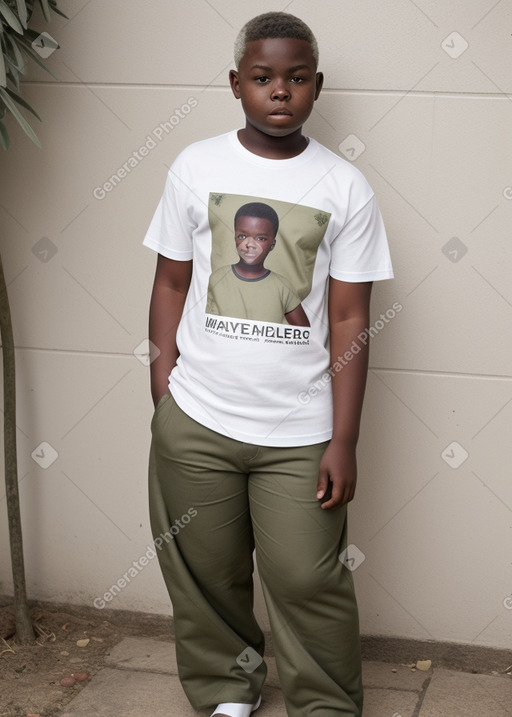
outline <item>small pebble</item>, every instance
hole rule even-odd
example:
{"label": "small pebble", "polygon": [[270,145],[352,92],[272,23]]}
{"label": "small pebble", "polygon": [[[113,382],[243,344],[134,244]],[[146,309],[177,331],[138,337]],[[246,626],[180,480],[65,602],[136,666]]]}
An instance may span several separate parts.
{"label": "small pebble", "polygon": [[428,671],[431,667],[432,663],[431,660],[418,660],[416,664],[416,668],[419,670],[424,671]]}
{"label": "small pebble", "polygon": [[75,678],[72,676],[68,676],[66,677],[65,677],[60,680],[60,684],[64,687],[72,687],[76,682]]}
{"label": "small pebble", "polygon": [[69,656],[69,652],[65,650],[64,650],[60,652],[61,656]]}
{"label": "small pebble", "polygon": [[399,671],[395,668],[393,668],[391,669],[392,673],[396,673]]}
{"label": "small pebble", "polygon": [[70,658],[69,663],[74,664],[80,663],[84,661],[80,658],[76,657],[73,658]]}
{"label": "small pebble", "polygon": [[40,717],[40,714],[30,713],[29,715],[28,713],[26,717]]}
{"label": "small pebble", "polygon": [[82,682],[88,679],[89,676],[87,672],[79,672],[77,673],[73,673],[73,675],[74,679],[78,682]]}
{"label": "small pebble", "polygon": [[76,642],[76,645],[79,647],[85,647],[89,644],[90,640],[89,638],[84,638],[86,639],[81,639]]}

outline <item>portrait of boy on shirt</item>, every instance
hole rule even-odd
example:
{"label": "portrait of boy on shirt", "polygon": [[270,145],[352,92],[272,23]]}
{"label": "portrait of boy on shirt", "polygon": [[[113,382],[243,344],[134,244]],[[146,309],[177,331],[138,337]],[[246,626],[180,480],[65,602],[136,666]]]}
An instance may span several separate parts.
{"label": "portrait of boy on shirt", "polygon": [[268,204],[261,202],[251,202],[241,206],[235,214],[234,223],[235,245],[239,258],[238,263],[222,267],[213,273],[210,279],[206,311],[211,314],[289,324],[300,326],[310,326],[309,320],[302,306],[300,298],[289,282],[281,275],[263,265],[269,253],[274,249],[279,228],[279,219],[276,211]]}

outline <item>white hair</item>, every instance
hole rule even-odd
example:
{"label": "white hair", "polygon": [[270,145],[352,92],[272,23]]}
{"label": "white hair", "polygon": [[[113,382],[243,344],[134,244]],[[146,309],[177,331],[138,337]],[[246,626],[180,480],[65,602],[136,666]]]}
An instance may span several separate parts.
{"label": "white hair", "polygon": [[310,44],[315,62],[318,66],[319,55],[317,42],[310,28],[301,20],[295,16],[284,12],[268,12],[257,16],[244,25],[237,36],[234,47],[234,58],[237,69],[245,52],[247,43],[258,40],[276,38],[288,38],[304,40]]}

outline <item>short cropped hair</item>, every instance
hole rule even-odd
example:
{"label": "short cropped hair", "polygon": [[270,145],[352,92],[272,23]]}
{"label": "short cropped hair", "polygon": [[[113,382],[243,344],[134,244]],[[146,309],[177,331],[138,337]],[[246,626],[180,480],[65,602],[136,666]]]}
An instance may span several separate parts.
{"label": "short cropped hair", "polygon": [[310,28],[301,20],[295,16],[287,13],[274,11],[258,15],[244,25],[236,39],[234,49],[234,57],[237,70],[245,52],[247,43],[263,39],[286,38],[305,40],[310,44],[316,65],[318,65],[319,57],[318,44]]}
{"label": "short cropped hair", "polygon": [[276,236],[279,228],[279,219],[275,210],[270,206],[264,203],[256,202],[251,202],[240,207],[235,214],[234,223],[235,228],[240,217],[254,217],[269,220],[273,228],[274,236]]}

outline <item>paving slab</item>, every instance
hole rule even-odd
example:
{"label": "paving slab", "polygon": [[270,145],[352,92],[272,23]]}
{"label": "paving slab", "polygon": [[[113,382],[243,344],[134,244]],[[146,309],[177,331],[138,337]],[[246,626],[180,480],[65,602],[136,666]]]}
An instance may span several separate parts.
{"label": "paving slab", "polygon": [[[118,714],[129,717],[209,717],[210,710],[197,713],[189,705],[178,678],[174,642],[149,638],[126,638],[113,648],[107,659],[107,664],[62,712],[59,717],[111,717]],[[365,688],[365,705],[363,717],[512,717],[512,678],[504,675],[471,674],[436,668],[427,672],[415,671],[405,665],[364,661],[363,666],[363,681]],[[274,657],[265,657],[268,673],[258,717],[287,717]]]}
{"label": "paving slab", "polygon": [[[122,669],[105,668],[95,676],[90,685],[83,689],[59,717],[111,717],[116,714],[125,717],[197,717],[207,717],[212,710],[195,712],[187,701],[177,676]],[[261,709],[257,713],[263,717],[287,717],[281,690],[267,686],[263,690]]]}
{"label": "paving slab", "polygon": [[421,692],[432,675],[432,670],[425,672],[417,670],[413,671],[411,668],[401,664],[366,661],[363,664],[363,682],[366,687],[373,688],[396,689],[400,690]]}
{"label": "paving slab", "polygon": [[418,717],[512,717],[512,679],[508,676],[496,676],[464,673],[441,669],[435,669]]}
{"label": "paving slab", "polygon": [[[417,706],[420,698],[419,694],[413,691],[402,691],[394,689],[390,690],[375,688],[369,688],[365,690],[363,713],[363,717],[414,717]],[[443,717],[447,717],[446,713]]]}
{"label": "paving slab", "polygon": [[148,671],[157,673],[178,675],[174,642],[146,638],[135,638],[127,637],[115,646],[105,660],[106,664],[112,667],[135,670]]}
{"label": "paving slab", "polygon": [[[149,638],[129,638],[124,639],[114,647],[106,658],[106,664],[114,668],[155,672],[156,673],[178,675],[174,642]],[[274,657],[265,656],[265,661],[268,670],[266,684],[272,687],[279,687],[280,684]]]}
{"label": "paving slab", "polygon": [[184,694],[177,676],[103,668],[66,708],[61,717],[112,717],[117,714],[126,717],[140,717],[144,716],[159,717],[197,717],[197,713],[191,708]]}

